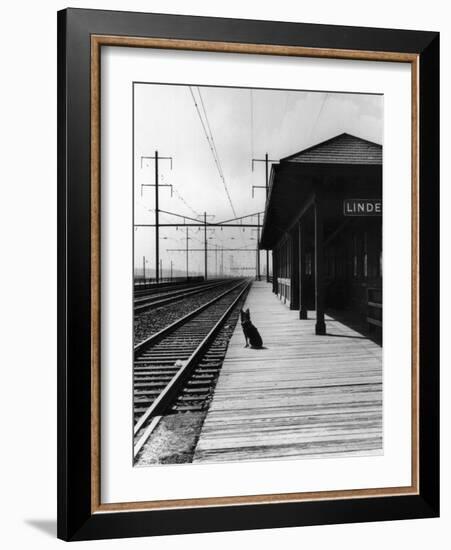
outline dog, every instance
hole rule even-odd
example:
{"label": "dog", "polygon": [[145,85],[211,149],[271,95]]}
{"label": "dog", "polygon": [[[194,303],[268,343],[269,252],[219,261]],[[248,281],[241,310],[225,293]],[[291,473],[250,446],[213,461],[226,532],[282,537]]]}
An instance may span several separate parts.
{"label": "dog", "polygon": [[250,347],[254,349],[263,349],[263,341],[256,327],[252,323],[250,319],[250,312],[249,308],[246,310],[241,309],[240,313],[241,317],[241,324],[245,338],[246,343],[245,347]]}

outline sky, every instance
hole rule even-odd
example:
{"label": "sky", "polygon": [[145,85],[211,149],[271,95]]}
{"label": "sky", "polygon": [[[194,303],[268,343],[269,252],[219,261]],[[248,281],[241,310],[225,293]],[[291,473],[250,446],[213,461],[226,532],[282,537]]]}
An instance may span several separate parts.
{"label": "sky", "polygon": [[[155,189],[141,184],[155,184],[155,164],[153,160],[142,160],[142,156],[153,156],[172,157],[172,171],[169,160],[159,160],[159,185],[172,185],[172,197],[170,187],[160,187],[159,209],[195,218],[208,214],[208,221],[215,222],[264,211],[265,189],[255,189],[252,198],[252,185],[265,185],[265,163],[256,163],[252,172],[251,158],[263,159],[267,152],[270,159],[278,160],[344,132],[381,144],[383,139],[383,96],[311,91],[252,89],[139,83],[134,85],[134,148],[135,224],[155,223]],[[219,275],[222,256],[224,269],[235,274],[253,274],[256,262],[257,231],[251,228],[223,229],[208,230],[208,264],[209,276]],[[171,260],[175,276],[186,272],[186,230],[180,227],[160,229],[160,250],[164,276],[169,276]],[[139,228],[135,229],[135,267],[141,268],[145,257],[147,275],[155,276],[155,237],[154,228]],[[204,274],[204,253],[193,250],[189,255],[189,275]],[[189,249],[203,249],[203,229],[189,228]],[[160,223],[176,223],[178,218],[160,212]],[[250,251],[235,251],[213,252],[217,248],[246,248]],[[264,273],[266,253],[261,252],[261,266]],[[242,221],[257,223],[256,217]]]}

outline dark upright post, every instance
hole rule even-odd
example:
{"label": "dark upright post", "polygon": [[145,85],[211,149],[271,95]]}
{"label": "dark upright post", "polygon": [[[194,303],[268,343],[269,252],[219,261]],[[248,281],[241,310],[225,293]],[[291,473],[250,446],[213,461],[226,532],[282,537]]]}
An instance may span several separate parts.
{"label": "dark upright post", "polygon": [[186,227],[186,278],[188,281],[189,277],[189,271],[188,248],[188,242],[189,238],[188,233],[188,227]]}
{"label": "dark upright post", "polygon": [[326,328],[324,318],[324,287],[323,278],[324,268],[323,239],[323,205],[317,192],[315,203],[315,292],[316,318],[315,333],[319,335],[324,335],[326,332]]}
{"label": "dark upright post", "polygon": [[299,224],[299,319],[307,319],[308,317],[307,301],[306,286],[306,273],[305,256],[306,240],[304,224],[305,223],[301,222]]}
{"label": "dark upright post", "polygon": [[295,228],[291,234],[291,274],[290,289],[291,293],[290,300],[290,309],[295,310],[299,308],[299,240],[299,233]]}
{"label": "dark upright post", "polygon": [[159,200],[158,177],[158,151],[155,151],[155,239],[156,261],[155,265],[156,279],[156,283],[160,282],[159,281],[159,264],[160,266],[159,258]]}
{"label": "dark upright post", "polygon": [[273,275],[272,289],[273,293],[277,294],[277,286],[278,266],[278,262],[277,251],[273,249],[272,253],[273,263],[273,267],[272,271]]}
{"label": "dark upright post", "polygon": [[[266,191],[266,203],[268,198],[269,184],[269,162],[268,153],[266,153],[265,156],[265,161]],[[269,282],[269,251],[267,248],[266,253],[266,281]],[[266,209],[266,205],[265,203],[265,207]]]}

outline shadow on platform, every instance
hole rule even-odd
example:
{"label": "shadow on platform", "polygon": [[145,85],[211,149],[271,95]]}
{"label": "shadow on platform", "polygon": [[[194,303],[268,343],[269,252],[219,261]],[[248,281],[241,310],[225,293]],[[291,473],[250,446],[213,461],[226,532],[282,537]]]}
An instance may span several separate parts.
{"label": "shadow on platform", "polygon": [[330,315],[326,315],[327,334],[319,336],[315,335],[315,319],[300,320],[298,311],[291,310],[274,296],[268,283],[254,282],[243,307],[250,308],[251,320],[260,332],[266,349],[252,350],[244,347],[244,336],[239,322],[230,341],[213,398],[196,447],[193,462],[218,462],[372,455],[382,454],[382,349],[380,345]]}

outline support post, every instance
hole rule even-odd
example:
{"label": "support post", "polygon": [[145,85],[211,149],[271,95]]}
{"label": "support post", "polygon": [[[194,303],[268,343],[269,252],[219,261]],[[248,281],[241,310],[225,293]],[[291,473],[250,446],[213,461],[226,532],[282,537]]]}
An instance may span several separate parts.
{"label": "support post", "polygon": [[306,288],[306,265],[305,261],[306,247],[306,240],[304,224],[301,221],[299,224],[299,319],[307,319],[308,317],[307,301]]}
{"label": "support post", "polygon": [[273,260],[273,281],[272,285],[273,293],[278,294],[278,280],[277,282],[279,265],[278,258],[278,254],[277,250],[273,250],[272,252]]}
{"label": "support post", "polygon": [[259,248],[260,230],[260,213],[258,213],[258,218],[257,239],[256,251],[257,261],[257,280],[259,281],[261,280],[260,265],[260,252]]}
{"label": "support post", "polygon": [[188,233],[188,227],[186,227],[186,278],[188,281],[189,275],[189,268],[188,251],[188,242],[189,238]]}
{"label": "support post", "polygon": [[315,201],[315,284],[316,323],[315,328],[315,333],[318,335],[324,335],[326,332],[326,328],[324,318],[324,274],[323,227],[323,205],[320,197],[317,193]]}
{"label": "support post", "polygon": [[297,310],[299,307],[299,279],[300,275],[299,270],[299,233],[296,227],[291,233],[291,262],[290,301],[290,310]]}
{"label": "support post", "polygon": [[[266,181],[266,204],[267,202],[269,190],[269,162],[268,153],[266,153],[265,156],[265,171]],[[269,250],[266,250],[266,281],[269,282]],[[265,207],[266,209],[266,205],[265,203]]]}
{"label": "support post", "polygon": [[155,264],[156,278],[156,283],[160,282],[159,281],[159,263],[160,265],[159,256],[159,205],[158,172],[158,151],[155,151],[155,242],[156,260]]}

